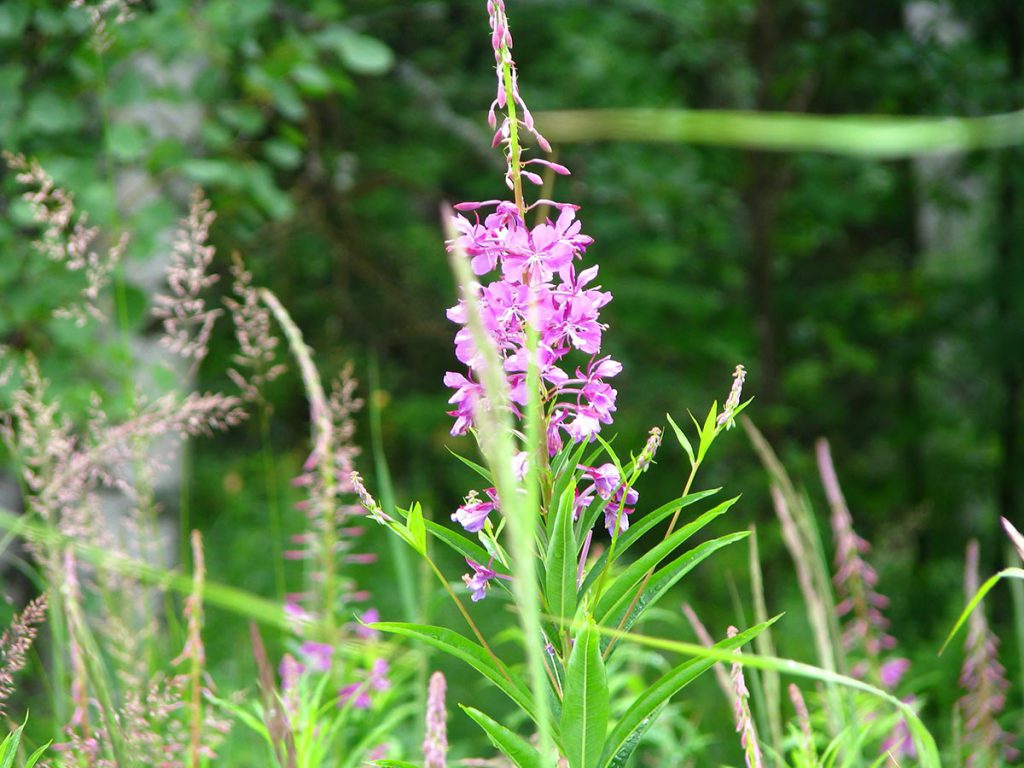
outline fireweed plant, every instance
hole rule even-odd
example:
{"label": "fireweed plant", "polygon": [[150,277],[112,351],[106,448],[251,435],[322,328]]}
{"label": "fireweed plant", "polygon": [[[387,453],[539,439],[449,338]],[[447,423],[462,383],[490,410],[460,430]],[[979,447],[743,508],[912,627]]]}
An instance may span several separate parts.
{"label": "fireweed plant", "polygon": [[[659,682],[631,702],[611,701],[606,668],[619,640],[667,590],[712,553],[749,535],[745,531],[712,539],[680,554],[679,547],[730,508],[736,499],[725,500],[680,527],[681,511],[715,494],[714,490],[693,492],[696,473],[713,442],[745,407],[740,398],[746,371],[739,365],[722,413],[714,404],[704,421],[694,421],[699,437],[696,450],[676,423],[671,424],[691,463],[683,494],[640,517],[638,479],[652,465],[663,435],[656,427],[640,450],[624,460],[601,435],[616,410],[616,392],[610,383],[623,367],[600,349],[605,329],[599,312],[613,297],[597,284],[598,267],[583,264],[592,239],[583,233],[575,205],[548,199],[527,202],[525,187],[542,183],[540,172],[568,175],[566,167],[540,158],[525,159],[524,135],[530,135],[541,149],[549,150],[520,93],[504,2],[494,0],[487,4],[497,76],[497,94],[489,113],[495,146],[502,146],[507,164],[505,181],[513,199],[460,203],[450,218],[448,247],[462,296],[447,316],[460,327],[455,336],[455,354],[465,371],[447,373],[454,435],[473,434],[486,461],[486,468],[464,459],[486,481],[483,490],[470,492],[451,517],[465,532],[460,534],[426,519],[419,504],[393,515],[381,508],[356,475],[354,480],[372,517],[395,532],[426,559],[463,614],[472,638],[445,627],[386,622],[372,625],[375,629],[418,639],[468,663],[508,696],[534,725],[538,737],[533,743],[475,707],[462,708],[517,766],[550,766],[563,759],[572,768],[624,765],[668,700],[714,663],[709,659],[690,660],[668,671]],[[518,613],[526,657],[525,675],[500,655],[476,625],[467,602],[491,606],[495,591],[511,594]],[[464,594],[455,593],[427,552],[428,533],[456,551],[467,563]],[[629,562],[623,557],[645,534],[668,519],[661,542]],[[715,649],[736,650],[766,628],[767,622],[723,639]],[[607,534],[611,543],[598,554],[593,539]]]}

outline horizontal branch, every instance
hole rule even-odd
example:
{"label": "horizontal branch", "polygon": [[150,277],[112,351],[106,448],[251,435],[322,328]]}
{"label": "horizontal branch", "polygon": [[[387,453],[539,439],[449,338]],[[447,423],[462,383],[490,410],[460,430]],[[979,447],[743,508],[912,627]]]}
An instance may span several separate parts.
{"label": "horizontal branch", "polygon": [[568,143],[602,141],[667,142],[784,152],[804,151],[887,159],[931,154],[1002,148],[1024,143],[1024,110],[980,117],[932,117],[851,115],[847,116],[828,116],[781,112],[734,111],[668,109],[597,109],[540,112],[535,114],[538,129],[552,142]]}

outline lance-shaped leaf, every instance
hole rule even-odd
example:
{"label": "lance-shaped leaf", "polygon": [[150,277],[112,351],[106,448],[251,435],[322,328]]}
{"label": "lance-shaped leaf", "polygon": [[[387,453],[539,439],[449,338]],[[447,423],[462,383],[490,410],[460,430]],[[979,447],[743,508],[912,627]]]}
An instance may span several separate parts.
{"label": "lance-shaped leaf", "polygon": [[[626,593],[599,618],[601,624],[607,626],[618,626],[623,631],[628,631],[647,607],[655,602],[693,568],[716,551],[730,544],[749,537],[749,530],[726,535],[703,543],[685,553],[652,575],[638,599],[633,602],[631,593]],[[623,619],[623,614],[632,603],[630,614]]]}
{"label": "lance-shaped leaf", "polygon": [[367,625],[372,629],[420,640],[468,664],[482,674],[508,696],[531,718],[535,718],[535,709],[532,698],[523,682],[511,673],[503,663],[491,655],[480,645],[451,630],[441,627],[408,623],[390,622],[377,622]]}
{"label": "lance-shaped leaf", "polygon": [[564,618],[571,618],[576,610],[577,595],[576,574],[577,548],[573,524],[573,503],[575,496],[575,483],[570,483],[560,498],[546,557],[546,574],[545,587],[547,603],[553,615]]}
{"label": "lance-shaped leaf", "polygon": [[683,527],[645,553],[630,565],[609,585],[600,598],[594,612],[597,617],[606,616],[611,607],[619,603],[624,595],[635,593],[648,571],[654,568],[677,547],[698,531],[729,509],[739,498],[735,497],[718,505]]}
{"label": "lance-shaped leaf", "polygon": [[460,704],[461,709],[477,723],[485,732],[492,743],[498,750],[512,761],[517,768],[544,768],[540,753],[532,746],[518,735],[477,709]]}
{"label": "lance-shaped leaf", "polygon": [[475,561],[479,563],[486,563],[489,556],[486,550],[477,543],[458,533],[444,526],[429,520],[425,520],[426,529],[436,538],[442,541],[461,556]]}
{"label": "lance-shaped leaf", "polygon": [[[631,522],[628,530],[620,535],[617,547],[613,555],[613,562],[618,560],[624,552],[644,534],[660,522],[670,516],[677,510],[690,505],[716,493],[721,489],[717,488],[694,493],[673,500]],[[584,594],[598,576],[603,568],[610,551],[606,549],[590,569],[582,587]]]}
{"label": "lance-shaped leaf", "polygon": [[[640,695],[627,710],[608,736],[604,746],[603,755],[600,765],[604,768],[623,766],[642,735],[653,723],[657,712],[677,693],[715,664],[715,660],[708,658],[695,658],[679,665],[663,676]],[[721,650],[735,650],[750,641],[773,623],[778,616],[712,646]]]}
{"label": "lance-shaped leaf", "polygon": [[567,668],[561,719],[563,751],[569,762],[570,768],[597,768],[602,752],[609,716],[609,693],[606,673],[600,650],[600,635],[591,618],[581,629],[577,635]]}

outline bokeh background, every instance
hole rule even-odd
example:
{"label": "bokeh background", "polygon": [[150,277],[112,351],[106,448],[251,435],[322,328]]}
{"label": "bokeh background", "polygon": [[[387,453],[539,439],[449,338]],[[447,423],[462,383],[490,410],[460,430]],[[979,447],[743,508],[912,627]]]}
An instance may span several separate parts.
{"label": "bokeh background", "polygon": [[[966,127],[958,147],[885,149],[857,131],[844,149],[841,123],[796,124],[783,151],[763,151],[761,130],[710,115],[699,141],[657,140],[660,112],[648,112],[630,140],[603,139],[601,112],[585,118],[593,137],[561,142],[557,109],[733,110],[886,117],[978,116],[1014,112],[1024,99],[1024,6],[1014,0],[856,2],[847,0],[508,0],[523,95],[574,176],[558,180],[552,195],[577,203],[604,286],[616,296],[606,310],[606,350],[626,365],[618,381],[617,446],[639,448],[648,429],[725,398],[736,363],[748,367],[749,413],[820,511],[826,509],[813,464],[813,439],[827,436],[859,532],[871,541],[898,638],[914,661],[934,712],[947,712],[957,694],[934,653],[960,608],[963,549],[969,536],[981,540],[985,573],[1005,563],[998,516],[1021,524],[1024,459],[1024,169],[1024,130],[989,147]],[[213,234],[224,291],[233,251],[289,307],[327,376],[351,361],[365,397],[381,417],[377,447],[386,457],[399,502],[419,499],[436,519],[446,519],[475,481],[449,451],[472,453],[469,440],[450,438],[442,375],[455,365],[445,308],[455,302],[438,213],[443,202],[502,196],[502,156],[492,148],[484,114],[495,89],[483,1],[153,0],[135,5],[133,20],[109,26],[106,50],[97,54],[86,14],[50,0],[4,0],[0,5],[0,146],[37,157],[107,232],[132,231],[128,325],[139,350],[159,331],[148,311],[172,230],[196,184],[208,191],[218,215]],[[165,489],[164,514],[173,526],[204,530],[212,578],[275,597],[267,493],[290,510],[290,482],[308,452],[308,411],[295,371],[271,387],[274,484],[267,486],[258,423],[189,447],[178,482]],[[0,342],[37,353],[63,402],[82,413],[96,384],[116,389],[117,338],[52,319],[51,310],[78,291],[74,277],[30,252],[24,211],[8,174],[0,199]],[[744,495],[733,522],[759,525],[770,602],[777,611],[797,605],[795,578],[776,531],[766,476],[742,429],[721,440],[701,482]],[[735,616],[733,590],[746,594],[725,560],[689,579],[687,596],[719,631]],[[679,492],[684,477],[682,452],[669,443],[639,490],[653,505]],[[224,324],[196,381],[201,389],[225,388],[234,340]],[[386,614],[400,611],[387,547],[379,542],[383,562],[359,576]],[[211,658],[221,674],[246,674],[234,631],[210,632]],[[781,650],[799,656],[809,645],[797,619]],[[994,624],[1009,633],[1011,606],[1008,598],[989,606]],[[359,429],[366,475],[375,479],[366,414]],[[301,515],[286,513],[285,534],[302,526]],[[836,139],[830,153],[802,149]],[[744,575],[745,553],[736,553],[735,573]]]}

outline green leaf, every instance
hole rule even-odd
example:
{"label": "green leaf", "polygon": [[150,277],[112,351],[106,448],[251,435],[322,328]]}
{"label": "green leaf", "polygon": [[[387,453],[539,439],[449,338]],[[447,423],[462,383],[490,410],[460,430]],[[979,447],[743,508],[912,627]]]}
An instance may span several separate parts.
{"label": "green leaf", "polygon": [[461,709],[483,729],[494,746],[514,763],[517,768],[543,768],[541,756],[537,750],[518,735],[477,709],[460,704]]}
{"label": "green leaf", "polygon": [[484,548],[457,532],[453,531],[442,525],[425,519],[425,527],[434,537],[439,539],[462,556],[473,560],[479,563],[486,563],[489,556]]}
{"label": "green leaf", "polygon": [[407,525],[411,544],[418,553],[425,555],[426,551],[426,532],[422,509],[420,504],[416,501],[411,508],[408,516]]}
{"label": "green leaf", "polygon": [[[617,561],[622,554],[644,534],[660,522],[671,515],[678,509],[688,506],[716,493],[722,489],[716,488],[694,493],[671,501],[651,512],[631,521],[629,529],[620,536],[618,546],[614,554],[613,562]],[[588,572],[582,585],[581,592],[585,594],[597,577],[606,562],[609,550],[605,549]]]}
{"label": "green leaf", "polygon": [[29,98],[20,127],[26,135],[39,134],[61,134],[72,133],[80,129],[86,120],[85,111],[79,102],[48,90],[38,90]]}
{"label": "green leaf", "polygon": [[693,449],[690,442],[681,428],[677,425],[669,414],[665,414],[669,423],[673,430],[678,441],[686,453],[692,467],[696,463]]}
{"label": "green leaf", "polygon": [[473,470],[487,481],[489,485],[494,485],[494,480],[490,471],[484,467],[461,455],[453,451],[449,448],[449,452],[456,458],[464,464]]}
{"label": "green leaf", "polygon": [[712,521],[724,513],[740,498],[734,497],[718,505],[672,534],[669,538],[656,545],[628,566],[603,592],[594,612],[597,617],[606,616],[614,606],[618,605],[624,596],[633,594],[639,586],[648,570],[655,567],[677,547]]}
{"label": "green leaf", "polygon": [[145,127],[137,123],[115,122],[109,126],[107,135],[106,146],[112,157],[125,162],[137,161],[144,158],[149,140],[149,134]]}
{"label": "green leaf", "polygon": [[378,39],[358,33],[347,27],[340,25],[332,25],[319,32],[314,38],[318,45],[334,52],[353,73],[368,75],[381,75],[389,71],[393,65],[394,55],[390,48]]}
{"label": "green leaf", "polygon": [[14,2],[9,0],[0,6],[0,39],[15,39],[19,37],[28,22],[32,10],[30,4]]}
{"label": "green leaf", "polygon": [[[935,740],[922,722],[914,708],[892,694],[860,680],[825,669],[793,660],[759,655],[751,653],[737,654],[727,645],[728,639],[711,647],[623,632],[600,627],[599,632],[648,647],[682,653],[704,662],[709,666],[715,662],[739,664],[756,669],[768,669],[784,674],[797,676],[827,684],[835,684],[866,693],[889,704],[901,713],[914,741],[922,768],[941,768],[941,761]],[[730,640],[743,639],[746,643],[780,618],[782,614],[749,630]],[[672,671],[638,698],[637,702],[663,691],[663,686],[676,675]],[[630,717],[632,724],[649,719],[649,715],[643,710]],[[613,732],[613,736],[626,719],[625,715]],[[610,736],[608,744],[614,747],[613,740]]]}
{"label": "green leaf", "polygon": [[24,722],[15,730],[6,736],[0,747],[0,768],[12,768],[15,757],[19,748]]}
{"label": "green leaf", "polygon": [[[672,697],[716,663],[714,659],[698,658],[684,662],[671,670],[637,697],[613,728],[605,743],[601,765],[607,768],[624,764],[625,758],[635,747],[641,735],[653,724],[655,715]],[[714,648],[724,650],[733,650],[748,642],[774,623],[777,617],[737,634],[734,638],[728,638],[717,643]]]}
{"label": "green leaf", "polygon": [[274,166],[287,170],[293,170],[301,165],[303,158],[303,153],[301,149],[291,142],[281,139],[270,139],[263,144],[263,154]]}
{"label": "green leaf", "polygon": [[242,167],[239,163],[210,159],[193,159],[180,164],[178,171],[191,180],[205,187],[220,185],[229,190],[236,190],[241,187]]}
{"label": "green leaf", "polygon": [[33,768],[49,747],[52,742],[48,742],[37,749],[29,756],[24,765],[23,768]]}
{"label": "green leaf", "polygon": [[577,547],[573,523],[573,503],[575,496],[575,483],[570,483],[560,499],[555,519],[553,534],[549,542],[546,559],[546,580],[545,589],[548,605],[555,616],[570,619],[575,614],[577,601],[576,562]]}
{"label": "green leaf", "polygon": [[525,684],[517,677],[511,674],[505,665],[476,643],[451,630],[441,627],[409,623],[389,622],[378,622],[368,625],[373,629],[419,640],[428,644],[468,664],[482,674],[518,705],[531,719],[535,717],[535,706]]}
{"label": "green leaf", "polygon": [[566,672],[561,721],[563,750],[569,762],[570,768],[597,768],[601,756],[607,731],[609,715],[609,692],[606,673],[600,650],[600,636],[591,618],[581,629],[577,636]]}
{"label": "green leaf", "polygon": [[653,574],[641,594],[624,620],[622,614],[632,600],[632,593],[627,593],[600,618],[603,625],[620,626],[622,631],[627,631],[632,627],[649,605],[653,604],[669,589],[701,562],[718,550],[730,544],[748,537],[750,531],[743,531],[724,536],[705,542],[694,548]]}
{"label": "green leaf", "polygon": [[700,437],[696,460],[698,464],[702,462],[716,435],[717,401],[712,404],[712,405],[704,424],[700,431]]}
{"label": "green leaf", "polygon": [[207,695],[207,699],[212,703],[230,713],[240,720],[242,723],[252,731],[260,735],[273,750],[274,744],[266,725],[260,718],[238,704],[212,695]]}
{"label": "green leaf", "polygon": [[400,723],[408,718],[416,711],[417,705],[411,702],[405,706],[391,707],[386,715],[376,718],[372,726],[367,726],[361,730],[361,738],[354,744],[349,744],[347,748],[347,756],[337,764],[339,768],[356,768],[364,763],[367,755],[374,747],[387,739],[391,734],[395,733]]}
{"label": "green leaf", "polygon": [[669,502],[638,519],[631,520],[629,529],[620,536],[618,547],[615,557],[616,561],[626,549],[638,540],[645,533],[677,510],[691,505],[717,493],[721,488],[713,488],[689,494]]}
{"label": "green leaf", "polygon": [[997,573],[985,581],[964,609],[939,651],[939,655],[941,655],[971,614],[986,595],[1001,579],[1006,578],[1024,579],[1024,569],[1011,567]]}

